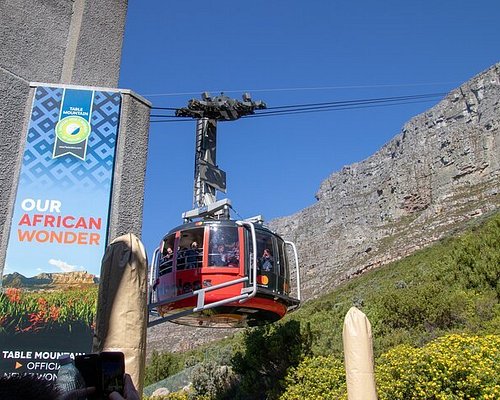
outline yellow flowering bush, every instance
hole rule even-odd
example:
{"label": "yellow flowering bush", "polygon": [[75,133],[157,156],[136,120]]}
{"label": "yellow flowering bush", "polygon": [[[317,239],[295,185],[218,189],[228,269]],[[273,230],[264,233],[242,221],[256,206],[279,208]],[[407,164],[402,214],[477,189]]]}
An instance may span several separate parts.
{"label": "yellow flowering bush", "polygon": [[[143,400],[188,400],[190,399],[189,394],[185,391],[180,391],[178,392],[174,392],[167,395],[155,396],[147,397],[143,397]],[[204,399],[199,399],[202,400]]]}
{"label": "yellow flowering bush", "polygon": [[[376,378],[379,400],[496,400],[500,399],[500,335],[490,335],[481,337],[452,334],[438,339],[421,348],[416,348],[406,345],[397,346],[380,357],[376,364]],[[296,368],[291,369],[285,379],[286,389],[279,400],[302,400],[347,399],[344,367],[342,362],[332,356],[324,357],[305,358]]]}
{"label": "yellow flowering bush", "polygon": [[290,370],[285,379],[286,385],[286,391],[281,395],[280,400],[314,400],[333,399],[340,400],[347,399],[346,393],[345,374],[343,363],[332,356],[306,357],[297,367]]}
{"label": "yellow flowering bush", "polygon": [[405,345],[398,346],[386,353],[380,359],[376,371],[379,400],[417,400],[431,399],[439,400],[472,399],[481,400],[500,399],[500,336],[490,335],[482,337],[474,336],[465,336],[453,334],[438,339],[421,348],[415,348]]}

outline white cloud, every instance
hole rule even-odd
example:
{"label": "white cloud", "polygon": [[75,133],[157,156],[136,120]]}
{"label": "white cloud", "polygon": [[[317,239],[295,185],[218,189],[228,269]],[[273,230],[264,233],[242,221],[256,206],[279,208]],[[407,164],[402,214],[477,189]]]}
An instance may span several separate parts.
{"label": "white cloud", "polygon": [[52,265],[58,268],[63,272],[71,272],[79,270],[82,270],[82,267],[74,266],[76,265],[71,265],[61,260],[51,259],[47,262]]}

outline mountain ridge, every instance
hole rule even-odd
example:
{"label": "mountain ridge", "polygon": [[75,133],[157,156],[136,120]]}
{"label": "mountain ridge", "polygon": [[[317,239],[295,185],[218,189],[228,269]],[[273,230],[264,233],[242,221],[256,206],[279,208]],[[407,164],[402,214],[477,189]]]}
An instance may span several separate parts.
{"label": "mountain ridge", "polygon": [[407,122],[398,134],[373,155],[362,161],[346,166],[323,181],[316,195],[317,203],[293,215],[271,221],[269,226],[286,238],[296,242],[301,260],[303,291],[306,298],[314,297],[349,277],[396,260],[433,243],[463,225],[469,220],[495,211],[500,206],[499,191],[500,169],[500,127],[498,116],[500,109],[500,62],[450,92],[435,106]]}
{"label": "mountain ridge", "polygon": [[73,271],[75,272],[48,273],[44,272],[32,277],[27,277],[17,272],[4,275],[2,279],[2,286],[5,287],[36,289],[51,287],[63,285],[68,286],[74,286],[94,284],[98,284],[98,278],[94,275],[90,274],[85,271]]}

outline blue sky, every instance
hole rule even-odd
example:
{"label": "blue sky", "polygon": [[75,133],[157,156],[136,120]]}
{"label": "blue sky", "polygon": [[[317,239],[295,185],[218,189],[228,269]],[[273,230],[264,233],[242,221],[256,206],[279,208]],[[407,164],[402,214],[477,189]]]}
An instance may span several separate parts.
{"label": "blue sky", "polygon": [[[500,3],[496,0],[389,1],[259,0],[249,2],[227,1],[148,1],[130,0],[122,58],[120,88],[129,88],[149,99],[157,107],[185,107],[190,98],[198,98],[203,91],[240,98],[243,91],[250,91],[254,100],[264,100],[269,107],[298,104],[447,92],[499,61]],[[227,174],[228,195],[237,211],[243,218],[262,213],[267,220],[292,214],[314,203],[314,196],[322,180],[344,166],[367,158],[398,133],[405,122],[435,104],[435,101],[394,106],[249,119],[219,123],[217,163]],[[142,238],[150,255],[164,233],[181,223],[181,213],[192,208],[195,121],[151,124]]]}

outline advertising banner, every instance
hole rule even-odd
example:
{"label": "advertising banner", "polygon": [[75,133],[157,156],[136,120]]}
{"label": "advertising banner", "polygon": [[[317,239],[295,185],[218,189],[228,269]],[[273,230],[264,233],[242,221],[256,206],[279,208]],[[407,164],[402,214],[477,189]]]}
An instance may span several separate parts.
{"label": "advertising banner", "polygon": [[34,373],[53,380],[58,370],[57,358],[60,353],[81,353],[90,351],[100,267],[106,244],[115,153],[120,118],[121,94],[117,91],[105,91],[82,88],[38,86],[35,90],[13,215],[2,281],[3,290],[0,294],[0,374]]}

